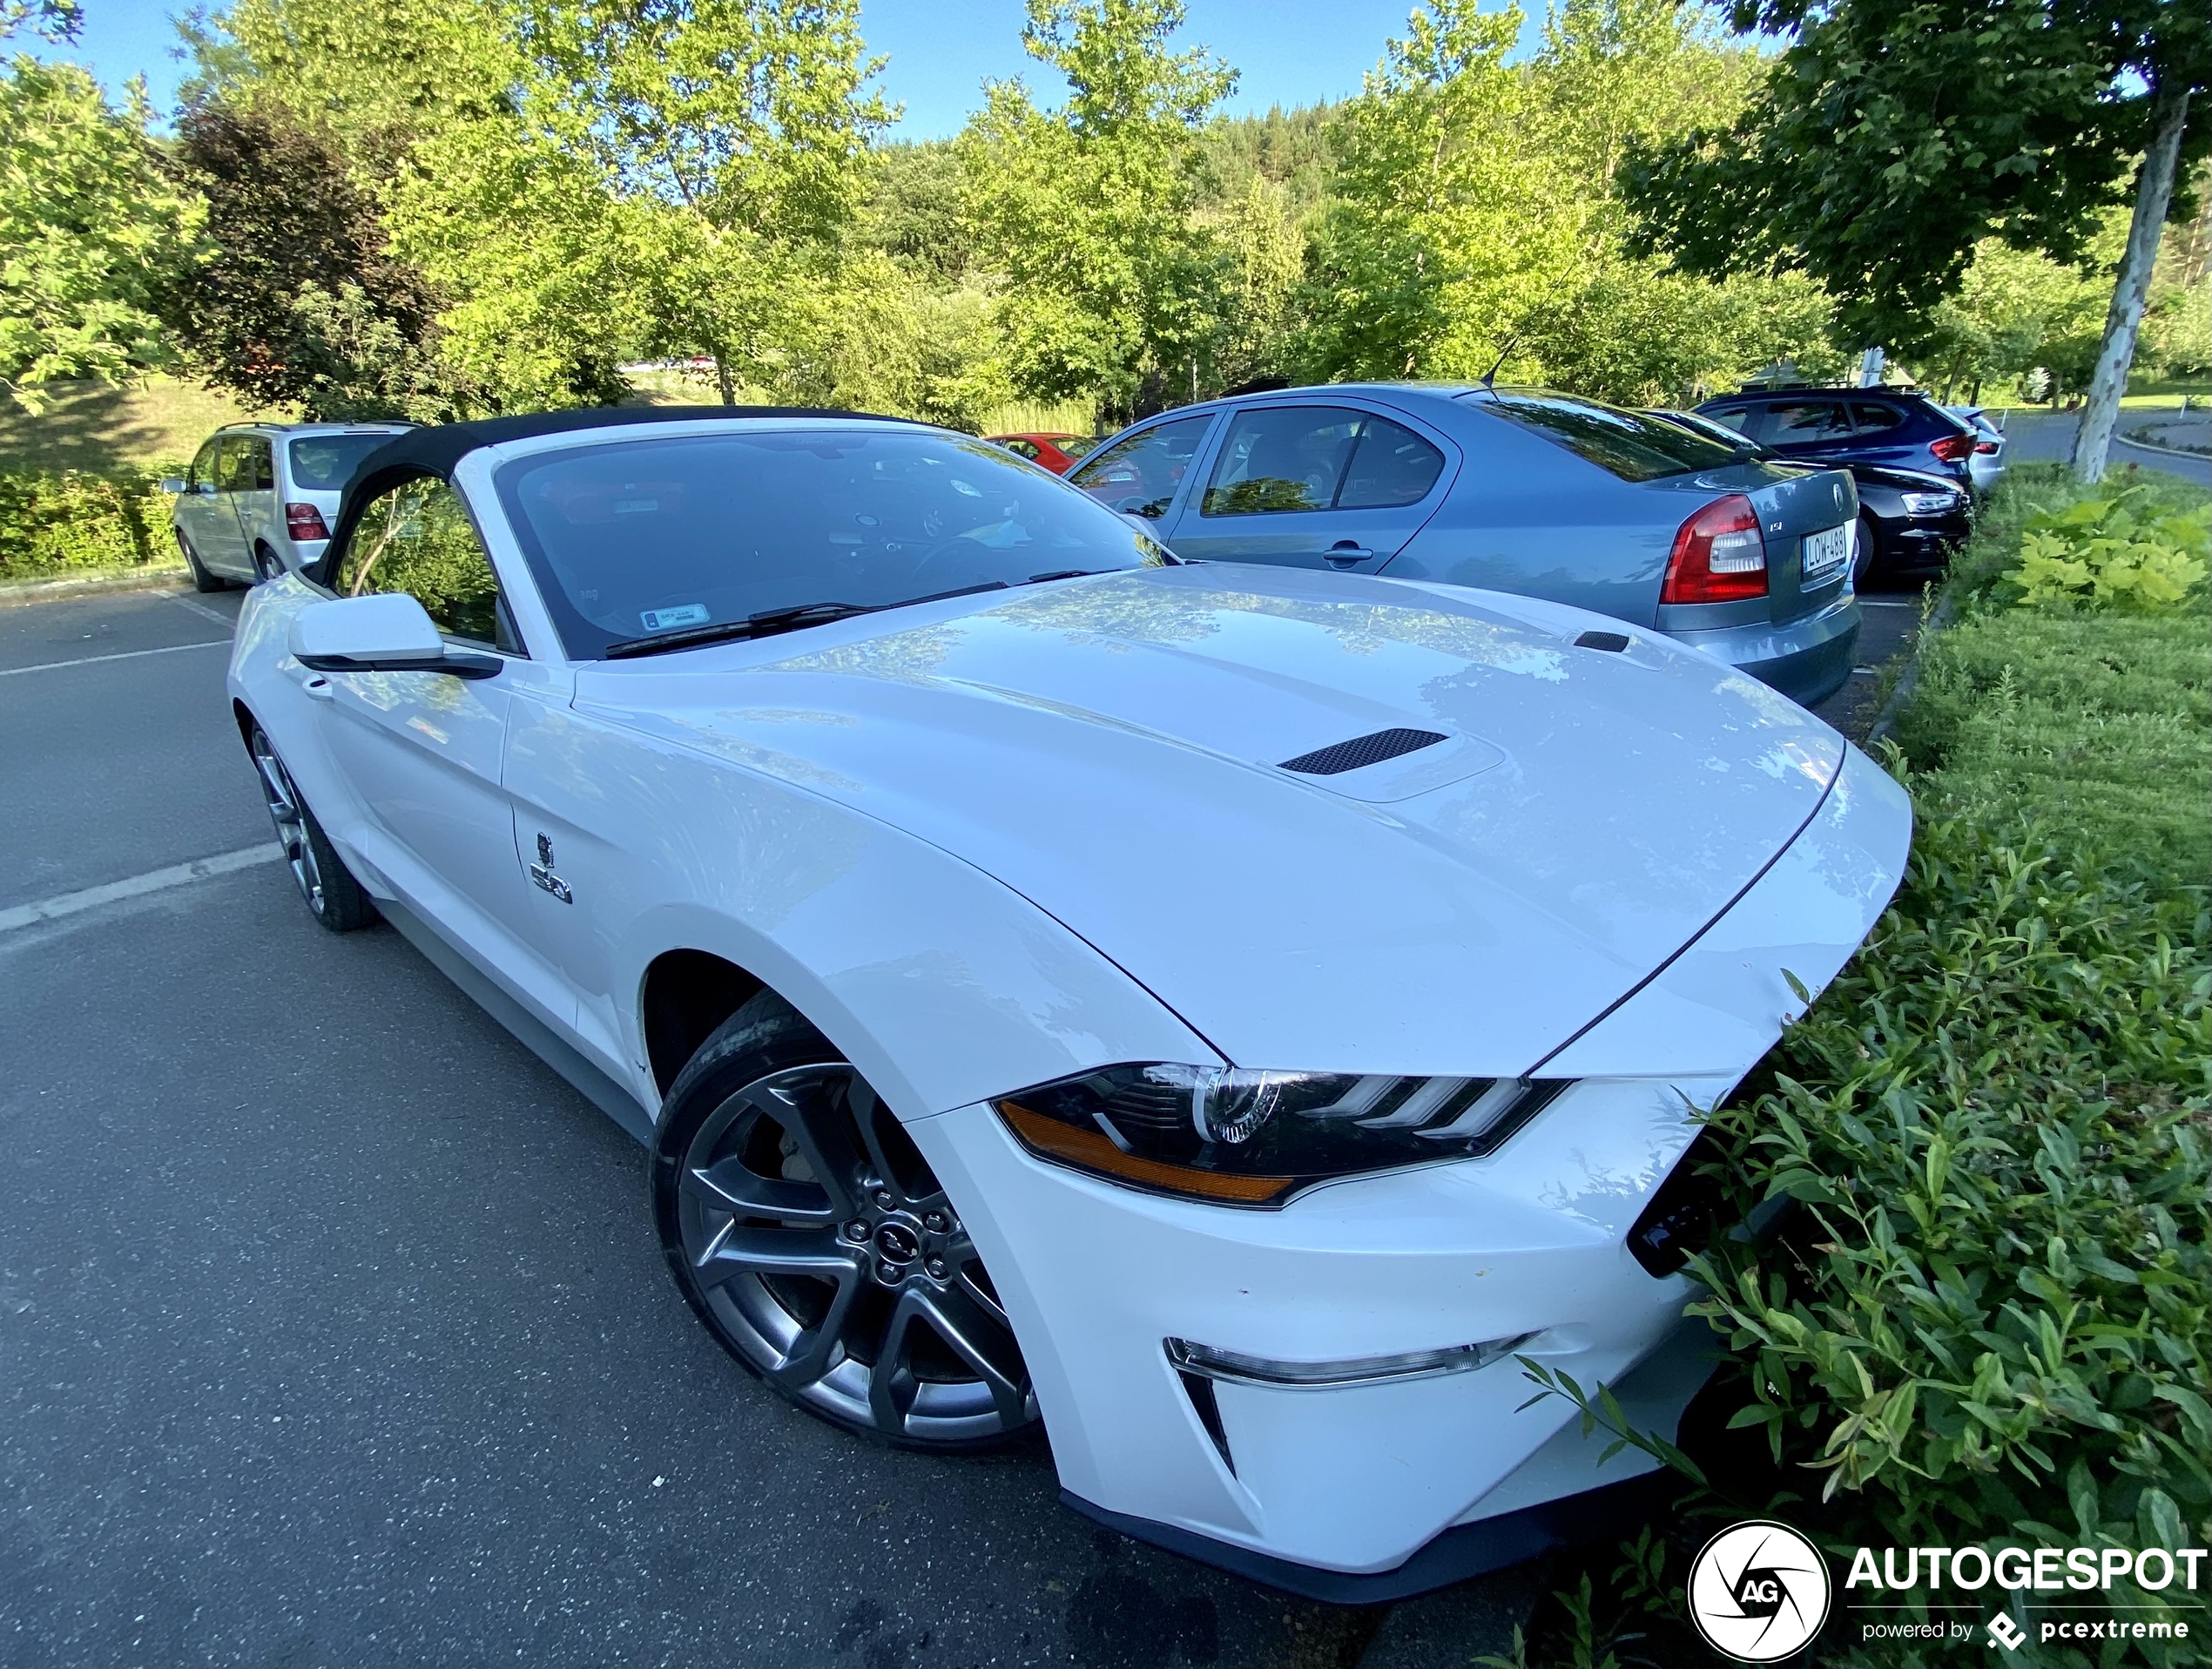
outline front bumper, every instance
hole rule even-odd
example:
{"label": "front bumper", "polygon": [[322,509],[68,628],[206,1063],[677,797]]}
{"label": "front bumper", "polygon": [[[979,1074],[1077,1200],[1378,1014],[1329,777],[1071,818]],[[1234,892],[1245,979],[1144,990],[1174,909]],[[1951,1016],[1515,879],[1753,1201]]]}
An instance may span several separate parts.
{"label": "front bumper", "polygon": [[1847,585],[1835,599],[1817,612],[1780,625],[1768,621],[1703,629],[1681,629],[1669,626],[1666,608],[1660,612],[1659,628],[1686,646],[1701,649],[1807,706],[1814,706],[1841,686],[1851,676],[1862,616],[1856,592]]}
{"label": "front bumper", "polygon": [[[1283,1585],[1331,1598],[1393,1598],[1527,1556],[1567,1533],[1558,1504],[1650,1469],[1633,1449],[1600,1462],[1609,1436],[1582,1437],[1575,1409],[1556,1396],[1534,1402],[1517,1355],[1615,1391],[1640,1427],[1668,1435],[1710,1368],[1710,1340],[1683,1315],[1689,1280],[1647,1274],[1625,1245],[1630,1228],[1695,1133],[1689,1112],[1725,1096],[1801,1007],[1790,979],[1817,990],[1859,945],[1901,876],[1911,819],[1901,789],[1854,750],[1808,827],[1728,911],[1599,1022],[1527,1071],[1580,1080],[1491,1155],[1333,1183],[1296,1197],[1280,1211],[1240,1211],[1140,1193],[1039,1160],[1020,1147],[987,1105],[961,1108],[908,1126],[971,1229],[1023,1344],[1065,1493],[1101,1520]],[[1324,1363],[1526,1336],[1513,1352],[1483,1368],[1430,1377],[1298,1387],[1213,1380],[1211,1416],[1165,1352],[1169,1338],[1262,1358]]]}

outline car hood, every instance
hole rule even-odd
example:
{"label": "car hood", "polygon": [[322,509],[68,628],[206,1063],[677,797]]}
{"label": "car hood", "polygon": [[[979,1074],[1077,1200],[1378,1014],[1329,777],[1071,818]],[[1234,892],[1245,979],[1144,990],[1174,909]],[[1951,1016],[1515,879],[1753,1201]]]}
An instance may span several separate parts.
{"label": "car hood", "polygon": [[[1072,581],[777,639],[581,671],[576,706],[835,800],[934,844],[1001,881],[1109,956],[1238,1065],[1501,1076],[1527,1071],[1641,983],[1724,909],[1807,824],[1838,771],[1846,746],[1836,733],[1766,686],[1660,636],[1534,599],[1359,577],[1197,564]],[[1446,740],[1331,776],[1291,772],[1280,762],[1373,733],[1411,728]],[[1629,639],[1615,653],[1575,644],[1591,628]]]}

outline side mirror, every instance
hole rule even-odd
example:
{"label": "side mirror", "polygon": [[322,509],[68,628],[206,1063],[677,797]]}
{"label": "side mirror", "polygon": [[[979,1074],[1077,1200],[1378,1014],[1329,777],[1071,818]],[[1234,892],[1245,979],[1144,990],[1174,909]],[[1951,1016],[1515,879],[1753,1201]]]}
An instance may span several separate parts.
{"label": "side mirror", "polygon": [[182,495],[186,490],[186,482],[181,477],[170,476],[162,478],[159,483],[159,489],[163,493],[170,495]]}
{"label": "side mirror", "polygon": [[1121,510],[1116,512],[1125,523],[1147,537],[1157,541],[1159,524],[1157,520],[1144,517],[1132,510]]}
{"label": "side mirror", "polygon": [[327,672],[428,672],[469,679],[490,678],[502,670],[500,658],[455,648],[445,641],[418,599],[407,593],[392,591],[309,604],[291,619],[287,639],[289,652],[304,666]]}

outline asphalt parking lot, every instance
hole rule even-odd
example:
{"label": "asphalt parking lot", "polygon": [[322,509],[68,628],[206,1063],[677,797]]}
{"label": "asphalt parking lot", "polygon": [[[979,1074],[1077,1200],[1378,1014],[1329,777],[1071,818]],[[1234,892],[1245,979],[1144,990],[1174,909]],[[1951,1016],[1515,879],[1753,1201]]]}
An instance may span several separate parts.
{"label": "asphalt parking lot", "polygon": [[[222,692],[225,649],[242,596],[138,591],[0,609],[0,1664],[453,1662],[1429,1666],[1496,1651],[1541,1589],[1541,1570],[1515,1571],[1383,1612],[1312,1606],[1109,1535],[1062,1510],[1043,1449],[950,1462],[867,1447],[787,1407],[742,1372],[691,1320],[665,1274],[647,1220],[641,1151],[385,928],[339,939],[313,924],[282,870]],[[1871,667],[1910,636],[1917,601],[1871,598],[1859,660]],[[1858,677],[1823,711],[1862,724],[1872,679]]]}

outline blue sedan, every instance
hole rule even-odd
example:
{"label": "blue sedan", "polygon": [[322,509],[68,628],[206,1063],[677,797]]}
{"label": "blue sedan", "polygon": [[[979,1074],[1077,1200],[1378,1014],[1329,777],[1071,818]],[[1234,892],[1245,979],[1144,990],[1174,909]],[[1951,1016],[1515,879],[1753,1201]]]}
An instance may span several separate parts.
{"label": "blue sedan", "polygon": [[1323,568],[1516,592],[1596,611],[1702,648],[1808,706],[1824,699],[1849,678],[1861,618],[1851,580],[1859,509],[1850,474],[1747,458],[1739,449],[1647,415],[1548,391],[1467,385],[1373,383],[1270,390],[1177,409],[1134,427],[1100,449],[1069,477],[1111,508],[1147,519],[1162,542],[1184,558]]}

